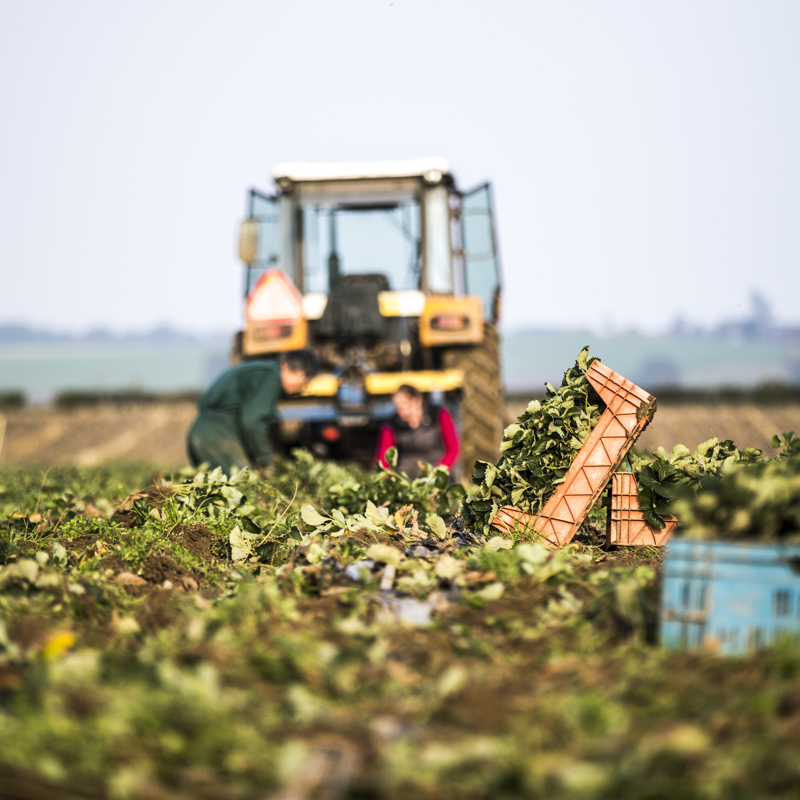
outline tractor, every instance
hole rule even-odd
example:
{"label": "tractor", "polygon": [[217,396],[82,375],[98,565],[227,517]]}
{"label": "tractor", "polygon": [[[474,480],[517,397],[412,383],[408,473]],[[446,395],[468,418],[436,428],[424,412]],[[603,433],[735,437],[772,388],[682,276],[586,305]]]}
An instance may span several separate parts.
{"label": "tractor", "polygon": [[431,402],[448,407],[461,433],[461,476],[470,476],[475,459],[497,462],[504,421],[497,324],[500,305],[500,273],[494,224],[491,186],[487,182],[468,192],[459,191],[445,159],[431,158],[401,161],[349,163],[285,163],[274,167],[275,193],[250,190],[247,216],[240,229],[240,257],[245,265],[245,328],[235,336],[231,361],[271,358],[293,349],[309,346],[320,355],[325,371],[310,382],[302,395],[281,401],[271,436],[281,453],[299,445],[321,456],[369,463],[374,455],[378,428],[393,415],[392,394],[403,384],[414,386]]}

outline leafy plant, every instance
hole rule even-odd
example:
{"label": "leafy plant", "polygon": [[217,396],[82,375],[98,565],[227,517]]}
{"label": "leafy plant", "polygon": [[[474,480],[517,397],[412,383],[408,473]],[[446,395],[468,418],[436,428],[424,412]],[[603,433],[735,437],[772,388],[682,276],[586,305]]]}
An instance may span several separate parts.
{"label": "leafy plant", "polygon": [[234,561],[241,561],[259,552],[272,554],[276,543],[283,542],[293,535],[300,538],[284,521],[293,501],[284,497],[264,479],[244,468],[229,477],[218,468],[208,472],[187,471],[182,482],[161,481],[162,494],[142,493],[132,498],[132,508],[144,528],[156,528],[168,533],[179,525],[187,525],[200,522],[207,525],[211,530],[224,535],[228,541]]}
{"label": "leafy plant", "polygon": [[[247,800],[271,796],[460,797],[639,798],[646,786],[658,797],[789,797],[800,779],[796,742],[800,659],[794,642],[740,659],[672,652],[649,646],[656,619],[657,557],[642,548],[622,559],[578,543],[555,550],[495,537],[474,548],[453,539],[441,516],[412,506],[379,505],[353,490],[352,507],[332,508],[322,486],[334,473],[307,461],[302,467],[317,476],[316,501],[290,481],[278,488],[249,475],[186,474],[135,493],[114,474],[87,469],[49,475],[44,493],[41,474],[2,472],[8,511],[0,520],[0,542],[40,548],[30,554],[8,551],[0,573],[0,785],[21,786],[26,796],[229,797]],[[257,561],[195,557],[217,581],[211,581],[183,555],[181,531],[188,527],[241,532]],[[787,532],[797,495],[795,457],[726,471],[726,483],[763,471],[764,509],[781,503]],[[138,574],[154,555],[193,568],[186,583]],[[128,494],[129,517],[114,522],[78,504],[115,507]],[[46,493],[70,496],[68,519],[62,506],[42,506]],[[741,484],[714,507],[724,511],[747,487]]]}
{"label": "leafy plant", "polygon": [[269,481],[271,485],[285,496],[292,497],[297,493],[297,501],[301,504],[311,503],[316,505],[327,504],[330,486],[342,486],[361,481],[364,472],[356,467],[316,458],[307,450],[296,448],[291,453],[291,458],[276,459]]}
{"label": "leafy plant", "polygon": [[343,536],[347,534],[365,534],[377,541],[381,541],[375,534],[382,534],[382,538],[389,537],[401,542],[412,542],[418,539],[432,538],[442,540],[449,538],[445,522],[437,513],[429,513],[425,519],[426,531],[420,527],[418,511],[410,504],[401,507],[393,513],[385,506],[379,507],[368,500],[363,514],[345,514],[338,509],[333,509],[329,515],[320,513],[310,504],[303,507],[300,512],[303,522],[312,529],[311,534],[323,534],[334,537]]}
{"label": "leafy plant", "polygon": [[596,359],[588,356],[588,346],[581,350],[574,366],[565,372],[559,389],[547,384],[545,401],[533,401],[515,423],[506,428],[501,446],[502,457],[496,466],[479,460],[475,465],[474,479],[478,487],[476,494],[466,500],[464,508],[465,522],[484,534],[488,533],[493,519],[500,507],[508,505],[532,514],[539,512],[564,476],[600,417],[602,403],[586,377],[587,370]]}
{"label": "leafy plant", "polygon": [[800,438],[796,437],[794,431],[783,432],[783,435],[776,434],[772,437],[771,442],[772,447],[781,448],[782,452],[777,457],[784,458],[800,454]]}
{"label": "leafy plant", "polygon": [[328,487],[329,500],[325,507],[335,508],[344,513],[356,513],[361,511],[368,502],[394,510],[410,505],[423,515],[434,513],[446,518],[456,514],[465,495],[465,489],[459,484],[451,484],[449,470],[443,466],[424,465],[417,477],[410,479],[405,475],[396,471],[397,453],[396,448],[390,448],[385,456],[390,467],[376,466],[371,473],[358,480],[351,479]]}
{"label": "leafy plant", "polygon": [[[698,539],[751,539],[792,542],[800,541],[800,457],[796,451],[767,461],[745,463],[737,469],[727,471],[703,481],[699,491],[683,491],[675,503],[675,512],[679,519],[681,535]],[[786,437],[787,444],[797,440]]]}
{"label": "leafy plant", "polygon": [[664,517],[673,513],[673,504],[685,486],[699,492],[707,478],[731,472],[737,465],[757,462],[761,457],[762,451],[752,448],[739,451],[730,440],[721,441],[715,437],[700,444],[693,454],[684,444],[675,445],[669,456],[662,446],[655,452],[651,461],[633,456],[630,460],[639,486],[640,505],[647,522],[656,529],[663,529],[665,525]]}

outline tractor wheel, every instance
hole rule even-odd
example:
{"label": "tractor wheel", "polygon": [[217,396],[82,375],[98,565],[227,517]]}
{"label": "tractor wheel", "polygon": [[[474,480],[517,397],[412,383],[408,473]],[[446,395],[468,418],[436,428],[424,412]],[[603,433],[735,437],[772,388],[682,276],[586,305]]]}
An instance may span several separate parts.
{"label": "tractor wheel", "polygon": [[486,323],[484,327],[484,341],[478,345],[449,349],[443,353],[443,367],[450,369],[461,369],[464,373],[463,397],[461,403],[461,479],[471,479],[476,459],[495,464],[499,459],[504,425],[504,400],[500,369],[499,335],[495,324]]}

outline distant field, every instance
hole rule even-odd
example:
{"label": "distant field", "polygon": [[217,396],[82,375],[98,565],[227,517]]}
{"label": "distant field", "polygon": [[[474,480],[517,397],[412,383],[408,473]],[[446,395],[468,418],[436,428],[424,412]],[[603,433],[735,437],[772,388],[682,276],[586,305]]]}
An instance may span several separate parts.
{"label": "distant field", "polygon": [[65,410],[34,408],[8,412],[4,444],[0,457],[5,464],[72,464],[91,466],[114,460],[147,460],[159,465],[174,466],[186,463],[186,434],[196,414],[196,404],[186,402],[131,405],[105,405]]}
{"label": "distant field", "polygon": [[[30,408],[7,412],[4,441],[0,453],[0,460],[8,464],[72,464],[90,466],[116,460],[145,460],[161,466],[176,466],[186,463],[185,438],[196,412],[196,406],[189,402],[105,405],[65,410]],[[664,403],[660,404],[656,418],[636,444],[639,452],[649,452],[661,446],[668,448],[680,442],[692,448],[712,436],[732,440],[740,447],[759,447],[767,454],[775,453],[768,442],[774,433],[790,430],[800,431],[800,401],[760,406],[752,403]],[[515,419],[525,408],[525,402],[513,402],[506,405],[507,421]]]}
{"label": "distant field", "polygon": [[755,447],[764,451],[765,455],[773,455],[777,452],[770,444],[771,436],[789,430],[800,432],[800,404],[765,407],[753,405],[722,405],[714,406],[690,405],[664,406],[660,408],[653,422],[637,441],[637,448],[641,453],[650,452],[661,445],[669,449],[679,442],[685,444],[693,449],[702,442],[712,437],[723,439],[732,439],[739,448]]}

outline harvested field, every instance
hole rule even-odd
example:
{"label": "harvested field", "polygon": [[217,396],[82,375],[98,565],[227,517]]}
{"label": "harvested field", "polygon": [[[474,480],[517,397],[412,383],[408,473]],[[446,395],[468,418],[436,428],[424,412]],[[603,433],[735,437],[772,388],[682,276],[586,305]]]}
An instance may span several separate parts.
{"label": "harvested field", "polygon": [[91,466],[115,460],[148,461],[156,464],[172,466],[186,463],[186,434],[196,414],[196,407],[192,402],[118,405],[111,404],[65,410],[38,408],[24,409],[7,413],[5,440],[0,456],[6,464],[75,464],[81,466]]}
{"label": "harvested field", "polygon": [[[193,402],[136,404],[119,406],[110,404],[69,410],[25,409],[7,412],[4,443],[0,448],[0,460],[7,464],[72,464],[90,466],[118,460],[145,461],[164,466],[176,466],[186,463],[185,437],[197,411]],[[759,447],[768,456],[776,453],[769,443],[774,433],[790,430],[800,431],[800,403],[790,403],[760,406],[753,404],[671,404],[661,403],[653,422],[640,438],[637,447],[640,452],[649,452],[662,445],[668,449],[680,442],[692,449],[708,438],[732,439],[738,447]],[[511,422],[524,410],[526,403],[516,402],[506,405],[506,421]]]}
{"label": "harvested field", "polygon": [[700,443],[710,438],[732,439],[739,448],[754,447],[761,449],[767,455],[774,455],[778,451],[770,446],[771,437],[776,433],[792,430],[800,431],[800,405],[761,406],[753,405],[671,405],[660,406],[654,421],[642,435],[637,443],[637,449],[641,452],[649,452],[662,445],[668,449],[681,442],[693,449]]}

